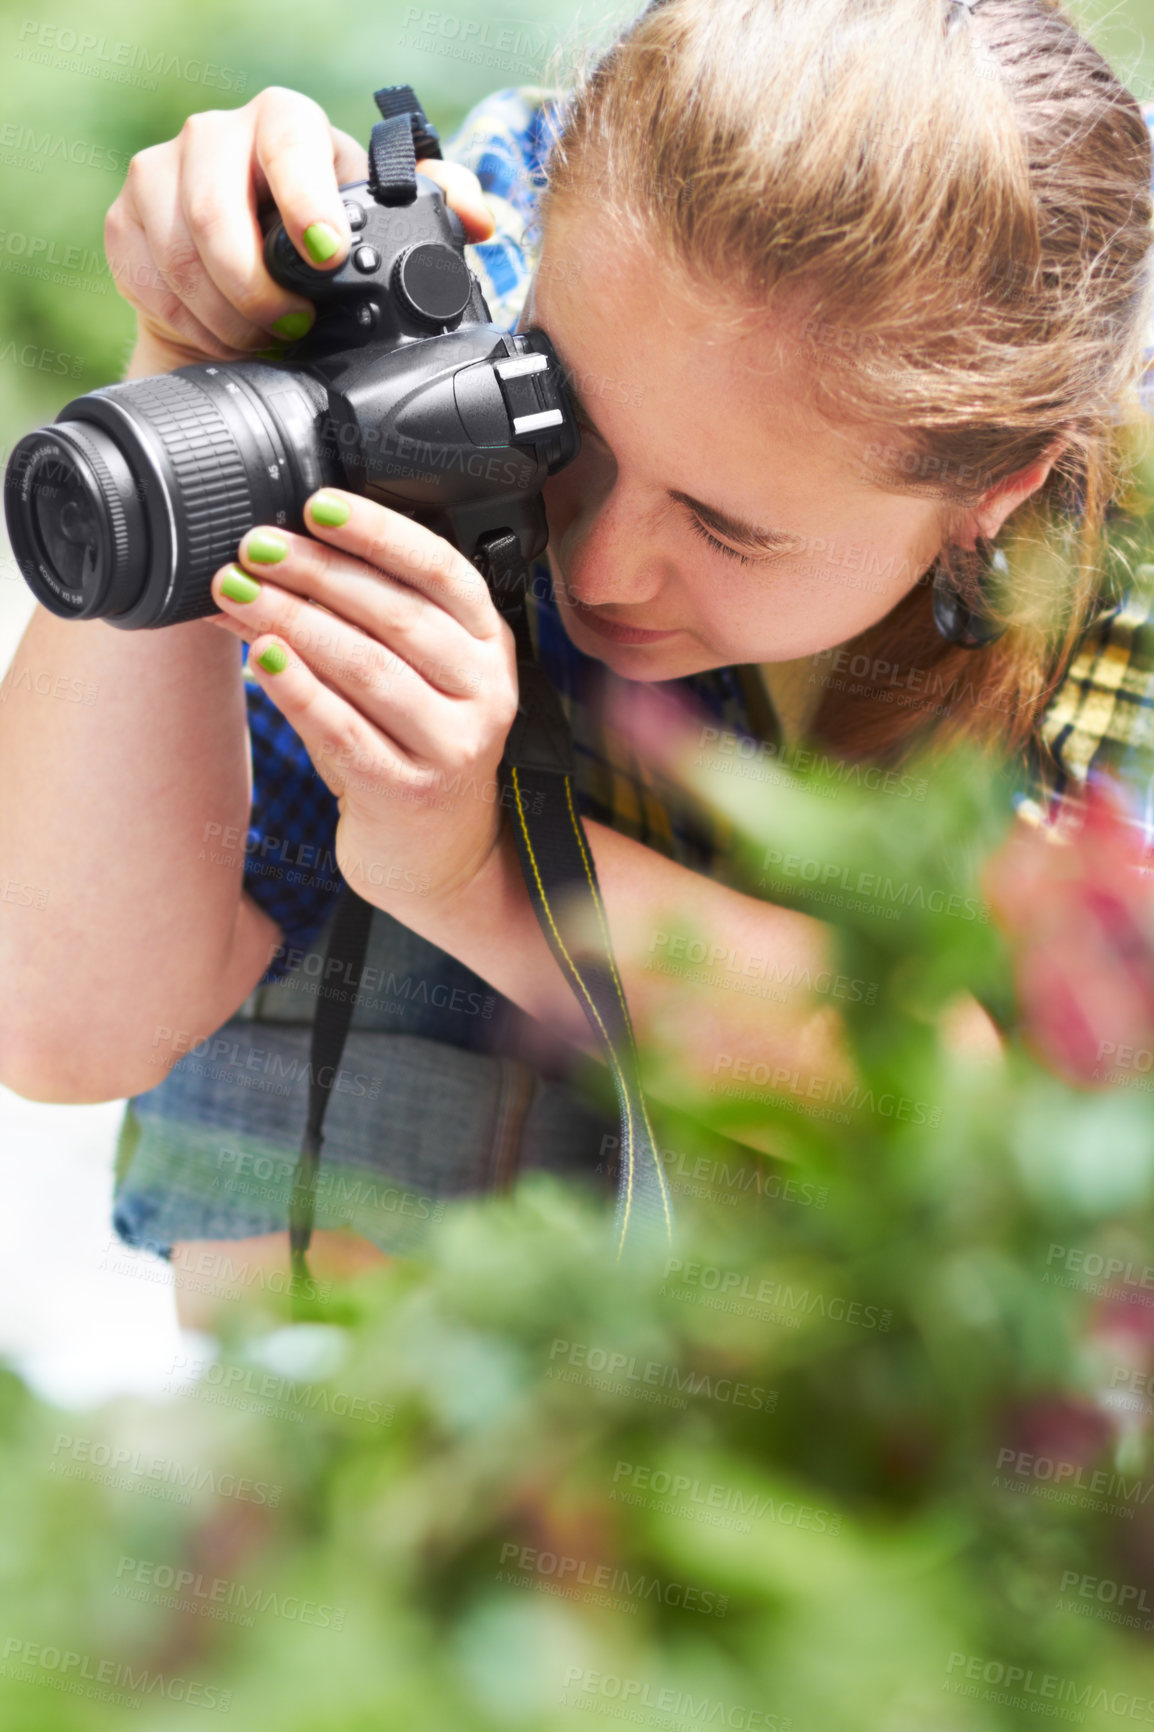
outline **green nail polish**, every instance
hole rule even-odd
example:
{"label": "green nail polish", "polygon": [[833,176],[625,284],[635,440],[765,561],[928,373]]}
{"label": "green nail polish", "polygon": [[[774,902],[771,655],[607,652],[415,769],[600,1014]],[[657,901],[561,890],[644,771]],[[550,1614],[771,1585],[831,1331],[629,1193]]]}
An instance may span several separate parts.
{"label": "green nail polish", "polygon": [[[313,324],[313,315],[302,311],[286,313],[270,325],[273,332],[288,341],[294,341],[304,336]],[[323,258],[331,255],[324,253]]]}
{"label": "green nail polish", "polygon": [[256,658],[260,666],[267,672],[271,674],[277,674],[284,670],[288,664],[289,658],[287,651],[278,643],[271,643]]}
{"label": "green nail polish", "polygon": [[330,259],[339,248],[341,243],[339,236],[331,226],[323,222],[315,222],[304,231],[303,238],[307,249],[314,262],[320,263]]}
{"label": "green nail polish", "polygon": [[246,543],[246,558],[258,563],[277,563],[284,559],[288,552],[288,545],[282,537],[272,532],[257,530],[250,534]]}
{"label": "green nail polish", "polygon": [[350,517],[350,507],[343,501],[330,494],[322,492],[317,494],[312,500],[309,507],[311,517],[319,525],[331,527],[343,525]]}
{"label": "green nail polish", "polygon": [[221,594],[231,600],[241,603],[251,603],[259,595],[261,588],[260,584],[237,566],[231,565],[222,579],[219,586]]}

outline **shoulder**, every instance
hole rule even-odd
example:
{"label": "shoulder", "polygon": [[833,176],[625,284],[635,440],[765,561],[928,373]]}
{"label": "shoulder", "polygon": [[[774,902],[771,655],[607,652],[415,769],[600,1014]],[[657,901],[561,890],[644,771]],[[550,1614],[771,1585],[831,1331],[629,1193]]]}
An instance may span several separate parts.
{"label": "shoulder", "polygon": [[469,168],[478,178],[494,213],[495,231],[491,239],[468,248],[470,261],[479,278],[495,324],[506,330],[516,328],[541,242],[536,216],[537,201],[546,181],[546,159],[564,94],[539,86],[516,86],[493,93],[474,106],[443,146],[444,158]]}
{"label": "shoulder", "polygon": [[544,182],[546,156],[565,94],[559,90],[541,86],[519,86],[502,89],[486,97],[472,108],[442,147],[446,157],[473,169],[488,194],[506,199],[526,214]]}

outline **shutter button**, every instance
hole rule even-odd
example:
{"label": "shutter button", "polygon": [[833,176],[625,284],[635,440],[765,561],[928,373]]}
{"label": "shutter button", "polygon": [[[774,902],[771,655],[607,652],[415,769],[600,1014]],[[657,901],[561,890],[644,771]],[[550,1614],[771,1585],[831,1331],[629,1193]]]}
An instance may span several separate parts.
{"label": "shutter button", "polygon": [[380,262],[380,256],[377,250],[368,244],[357,247],[353,255],[353,262],[356,269],[366,274],[374,272],[378,269]]}

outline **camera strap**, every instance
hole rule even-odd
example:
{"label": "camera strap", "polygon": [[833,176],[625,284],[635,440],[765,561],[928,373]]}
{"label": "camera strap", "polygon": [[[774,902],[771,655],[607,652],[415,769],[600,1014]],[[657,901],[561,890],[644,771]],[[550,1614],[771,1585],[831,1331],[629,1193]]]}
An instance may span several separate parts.
{"label": "camera strap", "polygon": [[[570,729],[558,697],[536,658],[526,610],[528,569],[515,533],[500,529],[482,538],[474,558],[516,639],[519,704],[500,769],[502,796],[510,811],[524,880],[539,924],[588,1021],[613,1077],[620,1117],[616,1234],[619,1258],[626,1244],[658,1235],[672,1239],[672,1207],[640,1085],[636,1043],[592,857],[574,794],[574,756]],[[311,1043],[307,1120],[290,1199],[290,1250],[294,1280],[308,1281],[306,1257],[313,1224],[325,1111],[353,1015],[365,963],[373,908],[346,884],[334,917],[323,981],[347,980],[348,989],[319,993]],[[439,139],[410,86],[394,86],[373,93],[382,119],[373,126],[369,150],[369,186],[381,204],[404,205],[416,198],[416,157],[442,157]]]}
{"label": "camera strap", "polygon": [[[615,1231],[619,1258],[628,1242],[672,1237],[672,1206],[640,1084],[637,1048],[594,865],[574,793],[574,756],[570,729],[557,695],[535,655],[526,610],[526,566],[516,534],[502,530],[483,539],[476,559],[498,607],[515,633],[520,701],[500,768],[502,799],[509,809],[525,883],[539,924],[590,1025],[613,1078],[620,1120]],[[319,994],[311,1041],[308,1115],[290,1201],[290,1249],[294,1281],[308,1279],[306,1255],[311,1235],[325,1111],[352,1018],[363,973],[373,908],[346,884],[335,914],[322,980],[348,984]]]}
{"label": "camera strap", "polygon": [[384,87],[373,94],[382,118],[372,128],[368,153],[370,191],[377,202],[389,206],[412,203],[416,195],[416,159],[442,158],[442,150],[437,130],[428,120],[411,86]]}
{"label": "camera strap", "polygon": [[503,793],[510,809],[524,880],[540,926],[561,969],[578,1000],[614,1079],[620,1119],[618,1190],[615,1227],[619,1257],[627,1240],[672,1235],[672,1207],[640,1083],[638,1052],[625,994],[613,952],[605,909],[574,791],[575,763],[571,732],[558,696],[534,653],[527,613],[527,569],[515,534],[502,532],[484,537],[478,557],[497,606],[513,630],[516,643],[519,703],[500,768]]}

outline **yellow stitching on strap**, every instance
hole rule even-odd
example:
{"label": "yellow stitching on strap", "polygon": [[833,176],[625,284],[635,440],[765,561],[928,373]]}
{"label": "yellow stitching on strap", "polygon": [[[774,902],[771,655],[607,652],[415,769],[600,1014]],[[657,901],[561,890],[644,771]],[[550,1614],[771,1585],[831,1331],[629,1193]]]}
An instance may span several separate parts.
{"label": "yellow stitching on strap", "polygon": [[[573,801],[571,780],[567,775],[564,780],[570,819],[586,873],[604,942],[605,955],[620,1005],[635,1067],[639,1072],[639,1061],[634,1033],[623,987],[618,974],[608,929],[606,915]],[[654,1154],[654,1159],[659,1181],[666,1224],[667,1237],[672,1238],[672,1220],[668,1192],[652,1128],[649,1122],[643,1094],[639,1086],[639,1103]]]}
{"label": "yellow stitching on strap", "polygon": [[568,952],[554,919],[540,874],[525,818],[517,770],[514,766],[511,773],[521,831],[532,868],[539,896],[558,948],[586,1000],[604,1039],[610,1063],[619,1082],[622,1097],[626,1105],[628,1177],[626,1204],[617,1254],[620,1259],[631,1209],[634,1166],[633,1143],[633,1124],[625,1078],[604,1023],[579,971]]}

